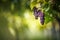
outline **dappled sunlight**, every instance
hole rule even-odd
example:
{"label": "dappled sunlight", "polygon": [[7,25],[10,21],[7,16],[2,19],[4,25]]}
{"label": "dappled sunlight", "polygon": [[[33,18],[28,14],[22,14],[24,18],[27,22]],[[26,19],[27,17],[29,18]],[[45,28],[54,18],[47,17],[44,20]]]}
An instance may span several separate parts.
{"label": "dappled sunlight", "polygon": [[16,36],[15,31],[12,27],[9,27],[9,30],[11,34],[15,37]]}
{"label": "dappled sunlight", "polygon": [[21,25],[21,20],[20,16],[14,16],[15,24],[15,25],[18,30]]}
{"label": "dappled sunlight", "polygon": [[[24,16],[25,23],[28,25],[28,29],[29,29],[27,33],[28,37],[31,38],[32,36],[32,39],[34,35],[35,36],[39,36],[39,29],[40,24],[39,20],[35,20],[35,18],[33,14],[29,11],[27,11],[29,10],[25,11]],[[37,35],[37,34],[38,34],[38,35]]]}
{"label": "dappled sunlight", "polygon": [[4,14],[4,15],[7,19],[8,21],[8,28],[10,32],[14,37],[16,33],[16,28],[18,31],[21,26],[21,17],[16,15],[12,15],[9,11],[8,14]]}
{"label": "dappled sunlight", "polygon": [[11,9],[13,12],[14,8],[14,3],[11,3]]}
{"label": "dappled sunlight", "polygon": [[[39,20],[35,20],[34,16],[32,16],[34,15],[30,13],[32,12],[26,11],[24,15],[26,22],[29,28],[29,29],[32,33],[37,31],[38,29],[37,25],[38,27],[40,23],[39,24]],[[38,25],[37,23],[38,21]]]}
{"label": "dappled sunlight", "polygon": [[14,24],[16,28],[19,28],[21,24],[21,21],[20,16],[9,16],[8,18],[9,24],[8,25],[13,27]]}

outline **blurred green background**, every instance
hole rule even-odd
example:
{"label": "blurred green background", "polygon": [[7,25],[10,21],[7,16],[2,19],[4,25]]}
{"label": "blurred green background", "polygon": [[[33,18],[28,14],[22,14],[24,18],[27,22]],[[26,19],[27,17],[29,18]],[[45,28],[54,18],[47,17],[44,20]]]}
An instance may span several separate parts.
{"label": "blurred green background", "polygon": [[[51,17],[50,18],[51,15],[52,14],[53,15],[55,16],[56,14],[54,15],[53,13],[50,12],[53,10],[50,11],[50,10],[44,13],[46,13],[45,16],[46,14],[45,19],[46,17],[45,22],[45,24],[43,25],[41,25],[39,17],[38,20],[36,20],[33,14],[33,10],[32,10],[34,6],[39,7],[40,6],[39,3],[36,3],[40,1],[41,0],[0,0],[0,40],[59,40],[59,34],[60,36],[59,32],[60,34],[59,29],[60,31],[59,27],[60,29],[59,24],[59,22],[55,19],[57,18]],[[58,17],[60,20],[60,15],[59,17],[60,14],[58,14],[60,12],[56,12],[55,9],[53,12],[55,13],[57,13]],[[47,7],[46,6],[44,10],[48,10],[48,9],[50,6]],[[51,13],[51,14],[50,15],[49,12]],[[48,1],[49,0],[47,0],[47,1]],[[47,2],[47,4],[48,4],[48,3]],[[43,9],[43,8],[42,7],[42,9]]]}

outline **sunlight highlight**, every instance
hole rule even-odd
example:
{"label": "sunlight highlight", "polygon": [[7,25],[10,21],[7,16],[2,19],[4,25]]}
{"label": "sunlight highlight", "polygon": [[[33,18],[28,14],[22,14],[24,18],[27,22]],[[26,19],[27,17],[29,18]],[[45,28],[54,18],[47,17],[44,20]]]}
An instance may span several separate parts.
{"label": "sunlight highlight", "polygon": [[15,24],[16,28],[19,28],[21,25],[21,18],[18,16],[14,16]]}
{"label": "sunlight highlight", "polygon": [[26,11],[24,14],[25,19],[27,24],[28,24],[29,30],[33,33],[38,32],[38,28],[40,23],[39,22],[38,24],[39,20],[35,20],[34,16],[32,16],[34,15],[30,13],[32,12]]}
{"label": "sunlight highlight", "polygon": [[11,3],[11,9],[13,12],[14,8],[14,3]]}
{"label": "sunlight highlight", "polygon": [[12,27],[9,27],[9,30],[12,35],[15,36],[15,32]]}

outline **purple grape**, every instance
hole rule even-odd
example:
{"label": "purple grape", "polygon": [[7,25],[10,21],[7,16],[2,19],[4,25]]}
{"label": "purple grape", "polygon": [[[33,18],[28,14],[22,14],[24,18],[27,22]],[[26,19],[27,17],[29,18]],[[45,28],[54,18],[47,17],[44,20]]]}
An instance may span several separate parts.
{"label": "purple grape", "polygon": [[42,14],[41,10],[38,10],[38,13],[39,17],[43,16],[43,12]]}
{"label": "purple grape", "polygon": [[35,7],[33,8],[35,19],[39,19],[37,18],[40,17],[40,22],[43,26],[44,22],[44,13],[40,11],[42,10],[37,10],[37,8]]}
{"label": "purple grape", "polygon": [[44,16],[43,11],[42,13],[39,9],[38,12],[40,18],[40,22],[43,26],[44,22]]}

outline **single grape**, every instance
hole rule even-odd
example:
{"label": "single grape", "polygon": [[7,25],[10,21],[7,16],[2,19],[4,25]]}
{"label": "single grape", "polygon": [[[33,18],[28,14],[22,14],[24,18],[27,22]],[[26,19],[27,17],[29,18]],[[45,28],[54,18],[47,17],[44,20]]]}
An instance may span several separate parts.
{"label": "single grape", "polygon": [[41,10],[38,10],[38,13],[39,17],[43,16],[43,12],[42,14]]}

